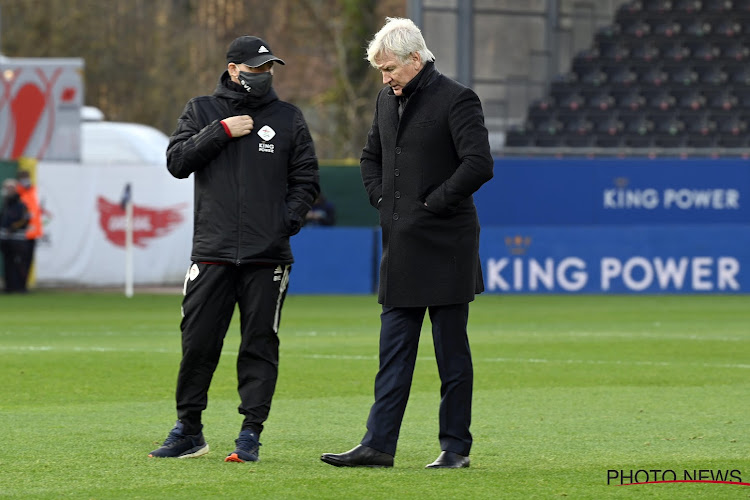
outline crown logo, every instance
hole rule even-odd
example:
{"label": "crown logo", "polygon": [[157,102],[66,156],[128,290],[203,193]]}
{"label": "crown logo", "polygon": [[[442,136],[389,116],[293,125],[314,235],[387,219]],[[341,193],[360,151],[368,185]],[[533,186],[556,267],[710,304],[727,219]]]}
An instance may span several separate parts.
{"label": "crown logo", "polygon": [[629,183],[629,179],[625,177],[618,177],[614,179],[614,183],[617,188],[623,189],[627,187]]}
{"label": "crown logo", "polygon": [[531,237],[519,235],[513,236],[505,236],[505,243],[508,250],[511,255],[525,255],[532,241]]}

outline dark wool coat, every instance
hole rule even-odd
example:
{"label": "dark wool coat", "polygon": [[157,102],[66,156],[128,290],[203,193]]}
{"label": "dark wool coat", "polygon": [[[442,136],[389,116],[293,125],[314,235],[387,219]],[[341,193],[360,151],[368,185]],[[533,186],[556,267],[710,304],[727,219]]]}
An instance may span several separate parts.
{"label": "dark wool coat", "polygon": [[387,86],[378,95],[374,119],[360,161],[362,179],[371,204],[379,210],[383,249],[380,271],[379,302],[387,306],[408,307],[468,303],[484,289],[479,253],[479,224],[472,194],[493,176],[493,163],[480,100],[472,90],[440,74],[430,61],[402,92],[409,96],[400,119],[398,112],[399,100]]}

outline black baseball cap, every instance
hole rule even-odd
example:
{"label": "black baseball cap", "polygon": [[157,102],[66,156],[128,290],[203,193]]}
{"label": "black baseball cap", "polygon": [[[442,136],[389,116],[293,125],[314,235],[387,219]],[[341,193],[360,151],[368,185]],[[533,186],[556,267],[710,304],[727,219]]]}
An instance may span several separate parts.
{"label": "black baseball cap", "polygon": [[251,67],[258,67],[270,61],[276,61],[283,65],[286,63],[278,57],[274,56],[269,45],[263,39],[253,36],[242,36],[235,39],[230,45],[227,54],[227,63],[244,64]]}

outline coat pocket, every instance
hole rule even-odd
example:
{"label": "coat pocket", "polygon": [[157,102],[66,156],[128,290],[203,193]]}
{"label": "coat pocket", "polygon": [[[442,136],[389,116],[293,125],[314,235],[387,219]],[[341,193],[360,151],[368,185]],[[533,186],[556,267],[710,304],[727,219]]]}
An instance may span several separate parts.
{"label": "coat pocket", "polygon": [[419,128],[425,128],[433,126],[436,124],[436,120],[428,120],[426,121],[422,121],[414,123],[414,127]]}

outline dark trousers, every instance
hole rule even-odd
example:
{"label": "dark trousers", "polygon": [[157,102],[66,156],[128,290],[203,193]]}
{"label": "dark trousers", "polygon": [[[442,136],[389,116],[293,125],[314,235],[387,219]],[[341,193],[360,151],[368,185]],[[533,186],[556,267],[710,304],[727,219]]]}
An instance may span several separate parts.
{"label": "dark trousers", "polygon": [[469,304],[458,305],[402,308],[384,306],[381,316],[380,351],[380,365],[375,381],[375,401],[371,409],[367,423],[367,432],[361,443],[382,452],[395,455],[400,428],[408,399],[417,355],[418,344],[425,311],[429,308],[435,354],[441,381],[441,399],[439,411],[439,438],[441,449],[468,456],[472,442],[470,430],[473,377],[473,369],[467,333]]}
{"label": "dark trousers", "polygon": [[241,341],[237,361],[238,390],[241,403],[237,410],[244,416],[242,429],[249,429],[259,434],[269,413],[278,375],[278,329],[291,269],[290,265],[273,266],[229,265],[194,263],[186,274],[182,307],[183,317],[181,324],[183,355],[179,370],[176,393],[177,418],[185,425],[185,433],[192,434],[201,429],[201,412],[207,408],[207,393],[221,354],[224,339],[236,305],[239,305]]}
{"label": "dark trousers", "polygon": [[27,283],[31,262],[33,258],[34,240],[18,239],[10,239],[0,242],[0,252],[2,250],[4,271],[5,291],[10,293],[15,292],[23,292],[27,291]]}

